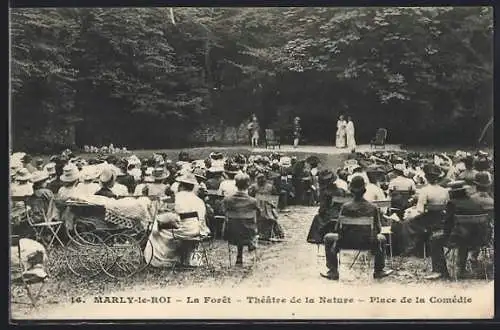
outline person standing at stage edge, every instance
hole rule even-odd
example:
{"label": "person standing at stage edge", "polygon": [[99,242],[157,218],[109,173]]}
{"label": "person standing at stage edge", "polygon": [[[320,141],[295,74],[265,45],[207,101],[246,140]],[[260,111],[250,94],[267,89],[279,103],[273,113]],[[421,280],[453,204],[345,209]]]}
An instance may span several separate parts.
{"label": "person standing at stage edge", "polygon": [[300,117],[295,117],[294,122],[293,131],[293,135],[294,139],[293,144],[294,148],[297,148],[301,135]]}
{"label": "person standing at stage edge", "polygon": [[257,118],[255,114],[252,115],[251,128],[251,143],[252,147],[258,147],[259,134],[260,126],[258,122]]}
{"label": "person standing at stage edge", "polygon": [[336,142],[335,144],[337,148],[345,148],[346,146],[346,133],[347,123],[343,115],[340,115],[339,120],[337,121]]}
{"label": "person standing at stage edge", "polygon": [[347,117],[346,134],[346,140],[348,149],[352,152],[355,152],[356,145],[355,136],[355,130],[351,115]]}

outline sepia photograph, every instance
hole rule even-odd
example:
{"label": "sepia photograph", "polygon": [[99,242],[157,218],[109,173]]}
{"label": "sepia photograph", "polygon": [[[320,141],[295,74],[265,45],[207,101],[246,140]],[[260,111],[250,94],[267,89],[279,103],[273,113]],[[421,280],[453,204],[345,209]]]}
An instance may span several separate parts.
{"label": "sepia photograph", "polygon": [[211,7],[29,8],[9,7],[9,218],[10,224],[9,299],[10,323],[33,321],[166,320],[390,320],[494,319],[494,169],[493,8],[485,6],[452,7]]}

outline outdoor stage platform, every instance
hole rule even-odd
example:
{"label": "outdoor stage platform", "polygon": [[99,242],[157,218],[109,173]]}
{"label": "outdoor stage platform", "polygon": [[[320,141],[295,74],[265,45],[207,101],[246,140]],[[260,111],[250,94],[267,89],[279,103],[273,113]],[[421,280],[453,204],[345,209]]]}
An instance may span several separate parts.
{"label": "outdoor stage platform", "polygon": [[[279,149],[277,146],[274,150],[284,152],[299,152],[310,153],[333,154],[345,154],[350,153],[350,150],[346,148],[339,149],[334,146],[299,146],[295,148],[291,145],[282,145]],[[399,145],[391,144],[385,145],[385,147],[381,147],[371,148],[371,146],[367,144],[363,145],[356,146],[356,152],[385,151],[403,151]],[[253,152],[265,152],[273,149],[271,147],[267,149],[264,147],[260,147],[256,148],[248,148]]]}

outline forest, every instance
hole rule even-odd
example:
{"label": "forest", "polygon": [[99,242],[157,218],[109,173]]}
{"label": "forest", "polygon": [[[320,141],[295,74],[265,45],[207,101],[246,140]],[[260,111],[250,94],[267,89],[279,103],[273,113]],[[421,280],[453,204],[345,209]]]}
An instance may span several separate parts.
{"label": "forest", "polygon": [[11,137],[13,149],[48,151],[56,148],[107,144],[124,145],[131,149],[184,147],[198,143],[199,132],[211,127],[237,127],[254,113],[258,116],[262,128],[274,128],[285,142],[289,136],[293,117],[300,115],[305,142],[313,144],[332,144],[337,116],[342,113],[351,115],[356,125],[356,139],[367,144],[378,127],[388,128],[390,143],[469,145],[476,144],[484,127],[493,118],[493,9],[488,7],[293,7],[228,8],[160,7],[156,8],[45,8],[10,10],[10,56]]}

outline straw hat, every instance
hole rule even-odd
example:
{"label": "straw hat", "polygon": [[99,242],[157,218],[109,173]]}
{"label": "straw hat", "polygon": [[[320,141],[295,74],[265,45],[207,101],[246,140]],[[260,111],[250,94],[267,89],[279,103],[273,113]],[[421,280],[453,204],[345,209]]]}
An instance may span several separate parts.
{"label": "straw hat", "polygon": [[153,169],[152,175],[155,181],[156,180],[163,180],[169,177],[170,175],[170,174],[167,170],[167,173],[163,167],[158,167]]}
{"label": "straw hat", "polygon": [[31,179],[31,175],[28,169],[24,168],[22,168],[17,171],[15,178],[18,181],[28,181]]}
{"label": "straw hat", "polygon": [[79,173],[80,175],[78,168],[73,164],[69,164],[63,167],[63,173],[60,177],[61,182],[73,182],[78,180],[79,178]]}
{"label": "straw hat", "polygon": [[177,182],[190,184],[195,185],[198,183],[194,174],[190,173],[185,173],[187,174],[182,175],[177,178],[176,179]]}
{"label": "straw hat", "polygon": [[100,173],[100,171],[98,167],[94,166],[85,166],[87,167],[83,167],[80,173],[80,180],[82,181],[86,181],[93,180],[99,177]]}
{"label": "straw hat", "polygon": [[31,182],[34,183],[40,182],[48,179],[49,178],[49,174],[45,171],[36,171],[31,174]]}
{"label": "straw hat", "polygon": [[107,183],[115,179],[116,178],[116,174],[113,170],[113,169],[109,167],[105,169],[104,168],[99,177],[100,182],[103,183]]}
{"label": "straw hat", "polygon": [[206,180],[205,172],[204,170],[200,168],[196,168],[193,173],[196,178],[200,178],[202,180]]}

